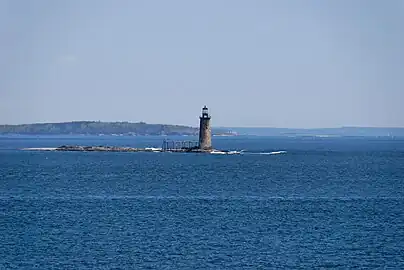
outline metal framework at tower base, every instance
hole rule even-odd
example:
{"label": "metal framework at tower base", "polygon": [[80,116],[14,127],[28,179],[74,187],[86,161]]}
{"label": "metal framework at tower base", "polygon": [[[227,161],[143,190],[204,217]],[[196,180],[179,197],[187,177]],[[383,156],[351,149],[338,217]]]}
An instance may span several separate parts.
{"label": "metal framework at tower base", "polygon": [[187,151],[191,151],[199,148],[199,142],[195,141],[180,141],[168,140],[164,140],[162,144],[162,151],[182,151],[186,152]]}

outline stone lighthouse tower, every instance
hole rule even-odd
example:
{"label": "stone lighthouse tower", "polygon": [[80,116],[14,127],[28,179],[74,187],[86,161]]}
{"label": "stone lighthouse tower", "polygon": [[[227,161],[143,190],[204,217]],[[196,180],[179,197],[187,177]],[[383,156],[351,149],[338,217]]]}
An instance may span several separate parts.
{"label": "stone lighthouse tower", "polygon": [[208,109],[205,105],[202,110],[202,115],[200,116],[200,120],[199,141],[199,149],[204,150],[210,150],[212,149],[211,136],[211,131],[210,120],[211,118],[208,112]]}

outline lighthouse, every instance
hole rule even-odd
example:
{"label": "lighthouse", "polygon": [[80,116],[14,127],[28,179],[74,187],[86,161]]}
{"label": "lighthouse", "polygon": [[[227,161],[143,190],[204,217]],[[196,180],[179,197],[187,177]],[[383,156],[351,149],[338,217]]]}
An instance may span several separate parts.
{"label": "lighthouse", "polygon": [[212,149],[211,136],[211,130],[210,121],[211,117],[209,114],[208,109],[205,105],[202,110],[202,115],[200,116],[200,120],[199,141],[199,149],[204,150],[210,150]]}

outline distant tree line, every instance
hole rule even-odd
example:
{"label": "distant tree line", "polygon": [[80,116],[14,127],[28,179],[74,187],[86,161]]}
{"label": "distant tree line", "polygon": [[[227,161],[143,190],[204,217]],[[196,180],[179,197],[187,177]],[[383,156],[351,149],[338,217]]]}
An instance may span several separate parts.
{"label": "distant tree line", "polygon": [[142,122],[137,123],[121,122],[111,122],[89,121],[75,121],[77,122],[53,123],[43,123],[14,125],[0,125],[0,134],[17,134],[48,135],[52,134],[56,135],[69,134],[84,134],[95,135],[102,134],[109,135],[114,134],[137,135],[197,135],[199,129],[192,127],[177,125],[153,124],[149,124]]}

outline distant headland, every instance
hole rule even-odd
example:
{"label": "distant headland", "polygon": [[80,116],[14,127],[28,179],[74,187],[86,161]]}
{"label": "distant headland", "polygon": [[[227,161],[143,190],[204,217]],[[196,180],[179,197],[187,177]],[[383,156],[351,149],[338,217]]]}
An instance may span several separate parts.
{"label": "distant headland", "polygon": [[[90,135],[141,136],[153,135],[160,136],[173,136],[177,135],[190,136],[198,136],[200,128],[181,125],[163,124],[150,124],[143,122],[132,123],[130,122],[112,122],[90,121],[71,121],[73,122],[51,123],[41,123],[14,125],[0,125],[0,135]],[[404,137],[404,128],[359,127],[322,128],[312,129],[280,128],[262,127],[258,128],[236,127],[212,127],[212,136],[231,136],[238,135],[259,136],[282,137]]]}
{"label": "distant headland", "polygon": [[[134,136],[157,135],[165,135],[169,136],[178,135],[182,135],[197,136],[199,132],[199,128],[181,125],[159,124],[148,124],[144,122],[130,123],[132,122],[112,122],[90,121],[72,121],[74,122],[50,123],[39,123],[15,125],[0,125],[0,134],[6,135],[8,134],[31,135],[117,135]],[[212,131],[213,135],[220,136],[226,136],[235,135],[231,131],[224,128],[219,128]]]}

